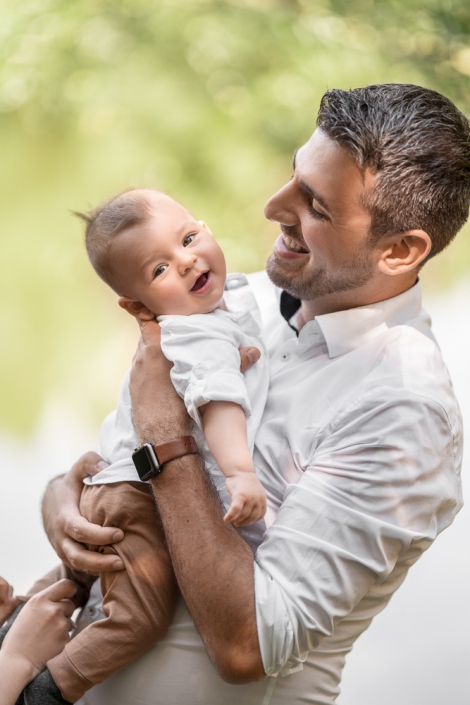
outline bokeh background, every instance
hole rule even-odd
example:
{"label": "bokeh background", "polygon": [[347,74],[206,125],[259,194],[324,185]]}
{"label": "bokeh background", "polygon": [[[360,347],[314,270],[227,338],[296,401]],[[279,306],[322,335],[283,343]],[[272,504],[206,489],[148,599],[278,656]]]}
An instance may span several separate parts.
{"label": "bokeh background", "polygon": [[[389,82],[418,83],[443,92],[470,116],[470,3],[466,0],[80,0],[4,0],[0,5],[0,222],[2,230],[0,264],[0,570],[21,589],[55,560],[39,527],[39,498],[46,481],[94,443],[101,419],[114,405],[121,375],[129,364],[138,337],[133,322],[116,305],[115,297],[95,276],[86,259],[81,228],[69,211],[84,209],[127,186],[153,186],[167,191],[208,223],[225,250],[231,270],[253,271],[262,268],[278,232],[262,218],[263,203],[290,177],[292,152],[313,132],[319,100],[326,89]],[[422,561],[384,616],[380,617],[350,658],[341,704],[461,705],[470,703],[470,640],[470,521],[465,513]],[[434,317],[466,417],[470,419],[468,283],[470,240],[467,226],[452,247],[422,270],[427,305]]]}

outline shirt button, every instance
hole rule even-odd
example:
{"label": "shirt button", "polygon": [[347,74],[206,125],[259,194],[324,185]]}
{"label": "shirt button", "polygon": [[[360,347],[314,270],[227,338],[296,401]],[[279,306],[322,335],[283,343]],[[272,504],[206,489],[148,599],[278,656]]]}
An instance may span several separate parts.
{"label": "shirt button", "polygon": [[204,377],[204,371],[201,369],[196,368],[194,372],[196,378],[200,380]]}
{"label": "shirt button", "polygon": [[282,356],[282,360],[284,361],[288,361],[290,357],[291,356],[287,353],[284,353]]}
{"label": "shirt button", "polygon": [[96,608],[90,606],[86,608],[86,614],[91,617],[95,616],[96,612]]}

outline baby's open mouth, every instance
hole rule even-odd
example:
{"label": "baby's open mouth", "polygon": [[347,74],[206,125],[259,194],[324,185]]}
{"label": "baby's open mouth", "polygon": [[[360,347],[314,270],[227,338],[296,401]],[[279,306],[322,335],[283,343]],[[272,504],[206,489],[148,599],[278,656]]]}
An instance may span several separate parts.
{"label": "baby's open mouth", "polygon": [[193,286],[190,290],[191,292],[195,292],[199,291],[204,288],[208,281],[210,274],[209,270],[208,272],[203,272],[196,280]]}

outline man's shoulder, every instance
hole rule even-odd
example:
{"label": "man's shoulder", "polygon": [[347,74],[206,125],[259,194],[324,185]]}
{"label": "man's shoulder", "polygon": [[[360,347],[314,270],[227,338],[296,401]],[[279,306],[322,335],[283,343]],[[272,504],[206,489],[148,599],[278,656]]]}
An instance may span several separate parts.
{"label": "man's shoulder", "polygon": [[366,404],[372,399],[375,406],[395,406],[395,408],[416,407],[435,409],[440,408],[450,427],[459,436],[461,431],[461,414],[450,376],[438,345],[433,338],[411,325],[392,326],[377,339],[374,351],[376,362],[357,386],[358,398],[362,397]]}

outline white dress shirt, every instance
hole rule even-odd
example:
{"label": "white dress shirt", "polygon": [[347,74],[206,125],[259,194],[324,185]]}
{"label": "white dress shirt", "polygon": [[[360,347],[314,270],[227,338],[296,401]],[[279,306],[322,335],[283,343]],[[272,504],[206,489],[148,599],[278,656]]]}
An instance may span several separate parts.
{"label": "white dress shirt", "polygon": [[[268,529],[255,557],[255,577],[258,635],[266,674],[277,676],[244,686],[228,686],[217,677],[182,602],[166,638],[114,677],[90,691],[83,703],[126,705],[137,701],[143,705],[229,705],[242,702],[251,705],[299,704],[332,705],[336,699],[345,658],[353,644],[402,583],[409,568],[452,521],[461,506],[460,468],[462,452],[462,420],[450,379],[430,329],[430,320],[421,307],[421,284],[398,296],[372,305],[318,317],[304,326],[298,335],[279,312],[281,295],[262,272],[249,277],[262,312],[264,340],[270,357],[270,386],[264,414],[256,438],[254,460],[269,499]],[[282,304],[292,317],[296,302],[283,294]]]}

